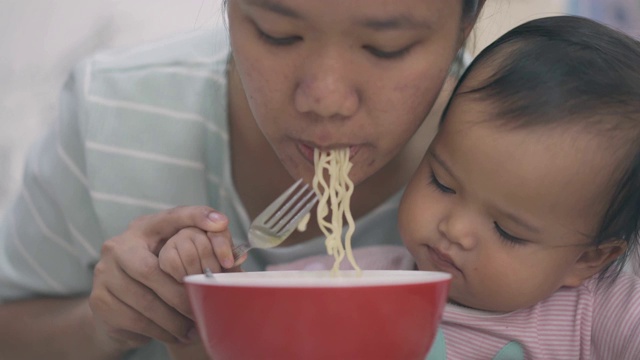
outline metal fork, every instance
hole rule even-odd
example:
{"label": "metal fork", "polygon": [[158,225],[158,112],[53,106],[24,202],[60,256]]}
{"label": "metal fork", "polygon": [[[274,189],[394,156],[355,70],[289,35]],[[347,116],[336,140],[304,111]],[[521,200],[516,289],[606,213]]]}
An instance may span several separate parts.
{"label": "metal fork", "polygon": [[232,249],[233,256],[236,260],[252,248],[270,248],[280,245],[296,228],[301,219],[308,214],[317,201],[318,198],[314,190],[306,183],[301,187],[302,179],[301,178],[276,199],[259,215],[253,221],[250,226],[248,235],[249,244],[242,244],[237,246]]}

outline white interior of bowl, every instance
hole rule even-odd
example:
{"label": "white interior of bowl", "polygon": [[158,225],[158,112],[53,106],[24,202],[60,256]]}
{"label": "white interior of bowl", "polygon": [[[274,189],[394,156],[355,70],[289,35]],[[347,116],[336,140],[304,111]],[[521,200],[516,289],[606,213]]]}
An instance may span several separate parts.
{"label": "white interior of bowl", "polygon": [[203,274],[192,275],[185,277],[185,283],[202,284],[217,286],[266,287],[348,287],[371,286],[387,286],[428,283],[444,281],[451,278],[450,274],[442,272],[418,271],[383,270],[365,270],[359,273],[355,271],[340,271],[336,275],[329,271],[272,271],[254,272],[220,273],[214,274],[210,277]]}

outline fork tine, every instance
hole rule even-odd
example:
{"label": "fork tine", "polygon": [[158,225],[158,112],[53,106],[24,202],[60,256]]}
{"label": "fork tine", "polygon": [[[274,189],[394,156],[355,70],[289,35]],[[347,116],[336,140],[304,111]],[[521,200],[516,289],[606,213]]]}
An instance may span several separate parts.
{"label": "fork tine", "polygon": [[[287,236],[295,229],[302,218],[309,213],[312,208],[318,200],[318,196],[313,192],[308,195],[313,195],[312,201],[308,203],[298,212],[291,218],[289,222],[288,222],[278,231],[277,236]],[[304,199],[308,200],[309,196]],[[293,215],[293,212],[290,214]]]}
{"label": "fork tine", "polygon": [[282,227],[287,225],[294,216],[299,213],[300,209],[303,205],[307,204],[312,197],[316,195],[313,190],[309,191],[305,197],[299,201],[296,200],[305,192],[311,188],[306,184],[305,187],[299,191],[295,198],[291,199],[283,208],[283,213],[277,215],[280,216],[277,223],[269,227],[279,232]]}
{"label": "fork tine", "polygon": [[266,208],[262,211],[254,221],[259,222],[263,224],[267,223],[268,220],[275,216],[276,212],[281,206],[284,202],[291,194],[302,181],[300,178]]}
{"label": "fork tine", "polygon": [[280,222],[283,216],[285,216],[289,212],[291,207],[297,203],[299,199],[309,187],[309,184],[304,184],[302,188],[297,191],[294,195],[290,196],[290,198],[283,206],[282,204],[286,199],[278,199],[278,208],[272,212],[276,212],[271,216],[263,221],[264,225],[270,228],[275,228],[276,224]]}
{"label": "fork tine", "polygon": [[[255,248],[269,248],[280,245],[293,231],[304,216],[307,215],[318,200],[318,197],[314,190],[307,184],[303,186],[294,193],[303,180],[299,179],[282,194],[277,198],[253,220],[248,231],[248,244],[239,245],[233,248],[233,255],[236,260],[250,249]],[[268,223],[274,224],[278,227],[276,228]]]}

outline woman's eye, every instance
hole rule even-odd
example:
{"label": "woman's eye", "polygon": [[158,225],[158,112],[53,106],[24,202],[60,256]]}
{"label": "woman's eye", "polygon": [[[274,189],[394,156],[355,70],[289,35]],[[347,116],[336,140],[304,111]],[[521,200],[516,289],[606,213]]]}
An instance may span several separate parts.
{"label": "woman's eye", "polygon": [[494,221],[494,227],[496,231],[500,237],[502,239],[508,243],[514,245],[522,245],[526,243],[527,243],[527,241],[523,239],[514,236],[510,234],[500,227],[498,223]]}
{"label": "woman's eye", "polygon": [[270,35],[258,28],[256,28],[259,36],[262,40],[271,45],[280,46],[286,46],[291,45],[297,42],[302,40],[302,37],[298,36],[276,37]]}
{"label": "woman's eye", "polygon": [[375,47],[366,45],[362,47],[374,56],[378,58],[385,59],[395,59],[400,58],[407,54],[411,49],[413,45],[410,45],[401,49],[394,51],[384,51],[379,49]]}
{"label": "woman's eye", "polygon": [[430,183],[434,185],[438,190],[444,193],[453,194],[457,193],[452,189],[442,184],[437,178],[433,172],[431,175],[431,179]]}

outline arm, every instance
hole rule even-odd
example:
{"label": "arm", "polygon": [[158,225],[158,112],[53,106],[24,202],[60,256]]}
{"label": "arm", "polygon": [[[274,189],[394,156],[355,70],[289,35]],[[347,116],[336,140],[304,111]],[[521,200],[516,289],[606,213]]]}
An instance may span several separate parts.
{"label": "arm", "polygon": [[[210,231],[221,231],[227,227],[226,219],[215,221],[208,217],[214,210],[204,207],[178,208],[139,218],[130,225],[126,232],[105,242],[101,222],[96,214],[86,167],[83,117],[90,113],[83,105],[85,67],[79,67],[66,85],[62,96],[60,120],[30,155],[25,172],[23,188],[13,207],[6,212],[0,228],[0,303],[0,320],[2,335],[0,339],[0,358],[94,359],[118,357],[126,351],[144,344],[152,338],[167,342],[184,341],[193,325],[184,287],[159,269],[157,254],[164,242],[184,227],[195,226]],[[71,296],[85,296],[85,299],[70,299]]]}
{"label": "arm", "polygon": [[22,359],[118,359],[127,349],[126,344],[117,344],[105,336],[100,334],[96,327],[86,298],[75,298],[65,299],[49,298],[8,303],[0,306],[0,339],[0,358],[17,360]]}
{"label": "arm", "polygon": [[[166,240],[186,227],[196,227],[213,232],[226,232],[226,219],[215,216],[215,222],[209,215],[214,211],[206,207],[183,207],[136,219],[125,233],[106,242],[103,248],[101,259],[96,266],[93,288],[89,299],[42,298],[34,300],[23,300],[6,303],[0,306],[0,358],[23,359],[41,358],[54,359],[108,359],[117,358],[129,350],[143,345],[153,337],[169,344],[190,343],[189,335],[194,327],[189,304],[183,286],[161,270],[153,249],[159,249]],[[175,346],[176,354],[197,352],[198,346]]]}
{"label": "arm", "polygon": [[[77,118],[78,100],[75,94],[79,82],[74,76],[66,83],[62,96],[60,122],[30,152],[23,180],[23,187],[12,207],[7,209],[0,227],[0,341],[0,358],[15,359],[47,358],[51,359],[114,358],[127,349],[111,342],[94,325],[86,296],[90,292],[92,279],[91,266],[99,256],[99,245],[92,240],[100,238],[100,228],[91,209],[90,195],[77,176],[72,173],[70,164],[81,168],[84,161],[83,151],[79,151],[80,135]],[[73,299],[69,296],[85,296]]]}

